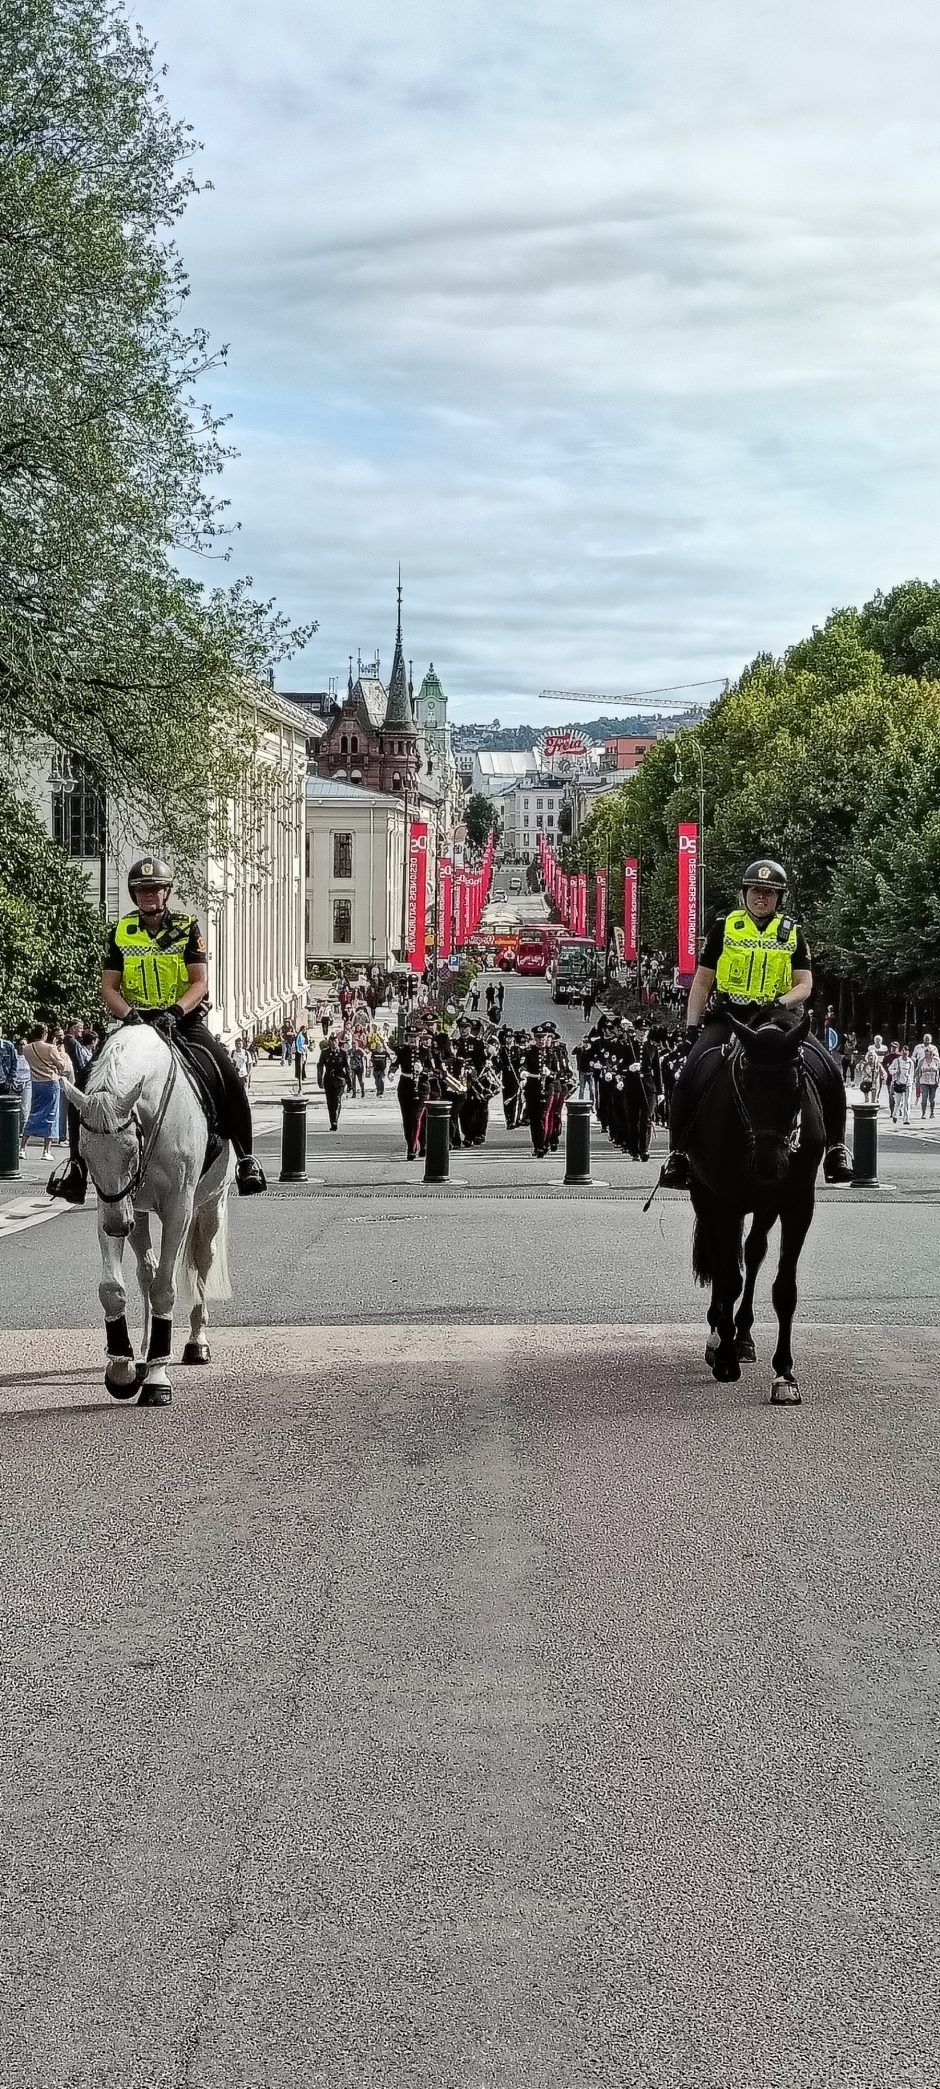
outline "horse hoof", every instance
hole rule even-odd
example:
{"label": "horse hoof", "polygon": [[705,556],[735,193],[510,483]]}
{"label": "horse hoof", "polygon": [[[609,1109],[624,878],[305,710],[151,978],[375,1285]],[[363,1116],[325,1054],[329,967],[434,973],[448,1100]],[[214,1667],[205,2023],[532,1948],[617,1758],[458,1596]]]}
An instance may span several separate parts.
{"label": "horse hoof", "polygon": [[105,1386],[111,1396],[117,1400],[131,1399],[137,1391],[139,1383],[137,1369],[132,1358],[120,1358],[108,1363],[104,1376]]}
{"label": "horse hoof", "polygon": [[735,1354],[726,1359],[716,1355],[712,1367],[714,1377],[720,1382],[726,1383],[735,1381],[741,1377],[740,1365]]}
{"label": "horse hoof", "polygon": [[797,1381],[791,1377],[777,1376],[773,1381],[770,1398],[770,1404],[801,1405],[801,1392]]}
{"label": "horse hoof", "polygon": [[746,1362],[754,1362],[758,1359],[755,1346],[751,1335],[738,1337],[736,1343],[736,1349],[739,1360]]}
{"label": "horse hoof", "polygon": [[211,1354],[208,1342],[203,1341],[189,1340],[184,1347],[181,1360],[183,1364],[188,1366],[209,1364],[211,1360]]}
{"label": "horse hoof", "polygon": [[141,1389],[138,1401],[138,1407],[165,1407],[172,1403],[172,1390],[168,1384],[151,1384],[145,1382]]}

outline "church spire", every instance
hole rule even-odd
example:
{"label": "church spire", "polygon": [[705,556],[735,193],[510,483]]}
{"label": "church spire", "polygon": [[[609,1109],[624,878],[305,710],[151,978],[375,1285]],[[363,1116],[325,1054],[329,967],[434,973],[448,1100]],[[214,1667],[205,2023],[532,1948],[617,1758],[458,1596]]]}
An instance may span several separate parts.
{"label": "church spire", "polygon": [[383,725],[384,731],[415,734],[416,729],[404,657],[402,635],[402,600],[401,569],[399,564],[397,596],[397,623],[394,659],[388,689],[387,707]]}

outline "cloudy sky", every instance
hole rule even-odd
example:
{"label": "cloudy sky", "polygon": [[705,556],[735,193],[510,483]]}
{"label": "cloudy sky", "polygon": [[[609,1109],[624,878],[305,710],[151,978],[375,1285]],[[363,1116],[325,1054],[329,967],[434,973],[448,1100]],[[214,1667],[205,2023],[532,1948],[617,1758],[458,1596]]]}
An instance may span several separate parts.
{"label": "cloudy sky", "polygon": [[547,719],[541,687],[623,692],[735,673],[757,649],[785,647],[831,608],[915,574],[934,578],[940,447],[940,155],[937,116],[940,10],[928,0],[522,0],[138,0],[134,10],[168,68],[167,99],[205,141],[200,170],[215,186],[190,206],[179,236],[193,286],[191,313],[231,347],[228,372],[211,386],[241,452],[225,488],[242,523],[235,563],[297,618],[317,617],[317,637],[279,676],[280,687],[322,687],[358,647],[391,663],[397,560],[402,560],[406,648],[419,674],[433,657],[458,718]]}

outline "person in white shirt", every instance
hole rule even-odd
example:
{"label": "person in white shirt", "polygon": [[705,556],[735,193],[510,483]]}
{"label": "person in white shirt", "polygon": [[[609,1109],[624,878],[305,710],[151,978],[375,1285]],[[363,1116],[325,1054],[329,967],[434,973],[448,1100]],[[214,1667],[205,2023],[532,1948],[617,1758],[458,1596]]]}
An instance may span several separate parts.
{"label": "person in white shirt", "polygon": [[890,1109],[892,1120],[903,1125],[909,1124],[911,1082],[913,1069],[911,1057],[905,1045],[901,1047],[890,1067]]}

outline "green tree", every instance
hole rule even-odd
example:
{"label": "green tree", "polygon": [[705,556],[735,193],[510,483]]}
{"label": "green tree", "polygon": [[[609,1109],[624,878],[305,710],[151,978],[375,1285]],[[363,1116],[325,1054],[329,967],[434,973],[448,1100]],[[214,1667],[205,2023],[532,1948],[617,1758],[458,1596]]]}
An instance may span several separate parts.
{"label": "green tree", "polygon": [[215,359],[204,331],[182,324],[189,286],[171,235],[195,185],[193,133],[168,114],[151,49],[116,0],[5,0],[0,23],[0,677],[5,719],[25,748],[50,738],[87,759],[103,791],[130,804],[138,823],[190,867],[204,849],[207,827],[216,846],[225,841],[228,805],[245,784],[255,732],[247,688],[298,639],[269,605],[252,599],[249,580],[224,589],[180,573],[178,560],[220,556],[227,522],[214,485],[226,459],[219,421],[199,394]]}
{"label": "green tree", "polygon": [[15,798],[9,784],[0,780],[0,1020],[8,1031],[24,1026],[38,1016],[58,1023],[99,1011],[102,950],[102,922],[89,903],[82,876],[47,834],[34,813]]}
{"label": "green tree", "polygon": [[468,799],[464,812],[464,817],[468,839],[473,846],[482,850],[490,832],[500,833],[500,818],[498,809],[484,793],[475,793]]}

